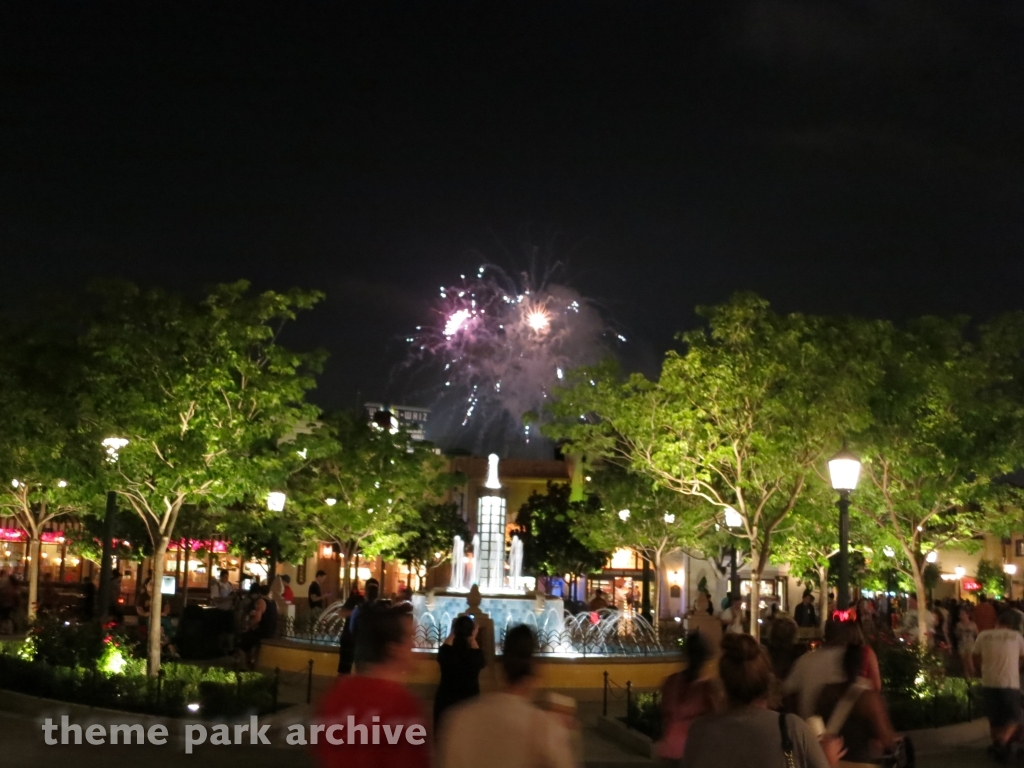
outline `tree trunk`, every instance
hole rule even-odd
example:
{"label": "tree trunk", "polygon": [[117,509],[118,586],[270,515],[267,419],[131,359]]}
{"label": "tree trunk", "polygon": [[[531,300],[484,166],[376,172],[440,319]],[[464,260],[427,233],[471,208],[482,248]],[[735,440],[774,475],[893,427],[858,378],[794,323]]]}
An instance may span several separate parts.
{"label": "tree trunk", "polygon": [[343,581],[342,594],[343,599],[347,600],[351,593],[352,589],[352,577],[351,573],[352,569],[352,562],[354,546],[352,542],[348,542],[343,550],[344,554],[344,563],[342,571],[342,577]]}
{"label": "tree trunk", "polygon": [[28,602],[27,613],[29,623],[35,622],[38,611],[38,605],[40,546],[40,539],[28,529],[28,536],[27,549],[29,557],[28,569]]}
{"label": "tree trunk", "polygon": [[923,576],[923,571],[913,559],[911,565],[915,588],[917,603],[918,607],[917,611],[918,627],[918,641],[923,647],[927,647],[928,642],[926,614],[927,610],[927,594]]}
{"label": "tree trunk", "polygon": [[169,545],[170,537],[165,535],[159,538],[153,557],[153,564],[151,576],[153,587],[150,607],[148,647],[148,674],[154,677],[158,675],[161,664],[161,631],[162,601],[161,589],[165,557]]}
{"label": "tree trunk", "polygon": [[820,587],[819,592],[819,622],[820,628],[823,634],[828,615],[828,566],[819,566],[818,571],[819,583]]}
{"label": "tree trunk", "polygon": [[761,572],[757,565],[758,559],[755,553],[751,552],[751,564],[752,564],[750,580],[751,584],[749,597],[750,615],[750,634],[756,641],[760,642],[759,606],[760,598],[760,580]]}
{"label": "tree trunk", "polygon": [[653,626],[657,629],[661,620],[663,588],[663,576],[662,555],[660,550],[654,551],[654,559],[653,566],[654,570],[653,579],[655,591],[653,602],[654,607],[653,614]]}

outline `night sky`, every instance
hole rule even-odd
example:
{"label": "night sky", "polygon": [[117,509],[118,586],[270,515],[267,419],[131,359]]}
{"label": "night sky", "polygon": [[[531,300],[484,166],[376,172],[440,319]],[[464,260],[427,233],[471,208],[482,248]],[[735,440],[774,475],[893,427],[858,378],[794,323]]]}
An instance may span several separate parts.
{"label": "night sky", "polygon": [[488,260],[513,271],[526,266],[533,246],[539,262],[565,261],[570,284],[601,303],[630,340],[629,364],[651,371],[677,331],[694,325],[694,305],[722,301],[737,289],[756,289],[781,309],[905,318],[922,313],[968,313],[977,317],[1020,306],[1024,228],[1024,5],[1019,2],[698,2],[458,3],[32,2],[0,8],[0,262],[7,301],[109,275],[185,289],[247,276],[260,288],[300,286],[323,289],[329,300],[292,332],[293,344],[325,346],[333,355],[316,399],[329,408],[377,398],[416,399],[393,374],[408,330],[426,320],[439,288]]}

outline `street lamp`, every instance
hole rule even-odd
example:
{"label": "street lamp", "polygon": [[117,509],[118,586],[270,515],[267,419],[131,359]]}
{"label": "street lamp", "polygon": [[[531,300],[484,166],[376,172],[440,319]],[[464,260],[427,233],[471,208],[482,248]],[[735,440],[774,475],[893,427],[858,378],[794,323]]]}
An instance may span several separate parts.
{"label": "street lamp", "polygon": [[845,445],[828,463],[831,485],[839,494],[838,504],[840,513],[839,528],[840,545],[839,560],[839,581],[837,606],[839,610],[846,610],[849,605],[849,494],[856,489],[862,464],[858,457],[847,449]]}
{"label": "street lamp", "polygon": [[[103,532],[102,551],[100,569],[100,581],[97,598],[97,616],[103,622],[109,612],[111,602],[113,598],[110,593],[112,570],[114,523],[116,512],[116,493],[113,489],[107,493]],[[129,444],[129,439],[114,436],[105,438],[100,442],[105,451],[107,463],[115,464],[119,461],[119,451]]]}
{"label": "street lamp", "polygon": [[[740,587],[738,569],[738,551],[734,539],[731,549],[730,580],[730,591],[734,596],[739,597],[740,593]],[[724,510],[725,520],[726,527],[730,529],[743,528],[743,517],[736,509],[731,506],[726,506]]]}
{"label": "street lamp", "polygon": [[284,509],[286,501],[286,494],[279,491],[270,491],[267,496],[266,502],[268,510],[274,512],[282,512]]}

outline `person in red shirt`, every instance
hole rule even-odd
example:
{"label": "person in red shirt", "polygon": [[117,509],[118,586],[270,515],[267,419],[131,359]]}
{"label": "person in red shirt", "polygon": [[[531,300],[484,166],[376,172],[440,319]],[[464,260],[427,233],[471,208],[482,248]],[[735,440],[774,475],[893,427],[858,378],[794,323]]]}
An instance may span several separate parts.
{"label": "person in red shirt", "polygon": [[294,604],[294,593],[290,584],[291,580],[289,575],[282,575],[281,577],[283,584],[282,598],[286,604]]}
{"label": "person in red shirt", "polygon": [[997,624],[997,614],[992,604],[988,602],[986,595],[982,594],[979,597],[979,603],[974,610],[973,617],[979,632],[989,630],[995,629]]}
{"label": "person in red shirt", "polygon": [[409,606],[374,608],[361,615],[356,638],[356,674],[339,676],[331,690],[320,703],[316,723],[325,727],[318,735],[315,750],[320,768],[429,768],[430,746],[427,740],[426,718],[419,700],[401,684],[412,663],[413,627]]}

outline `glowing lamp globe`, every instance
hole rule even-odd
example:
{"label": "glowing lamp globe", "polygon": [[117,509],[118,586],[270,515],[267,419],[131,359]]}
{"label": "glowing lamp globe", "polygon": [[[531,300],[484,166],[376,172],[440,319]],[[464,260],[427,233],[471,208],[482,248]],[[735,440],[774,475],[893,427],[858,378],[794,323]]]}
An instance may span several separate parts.
{"label": "glowing lamp globe", "polygon": [[618,518],[624,522],[628,520],[630,516],[630,509],[623,509],[618,512]]}
{"label": "glowing lamp globe", "polygon": [[728,528],[739,528],[743,527],[743,518],[741,514],[731,506],[727,506],[724,511],[725,515],[725,523]]}
{"label": "glowing lamp globe", "polygon": [[926,556],[926,562],[934,564],[938,561],[938,552],[935,550],[931,550]]}
{"label": "glowing lamp globe", "polygon": [[330,497],[324,500],[327,506],[332,507],[337,504],[337,499],[332,497]]}
{"label": "glowing lamp globe", "polygon": [[962,579],[966,574],[966,569],[961,566],[957,566],[954,570],[955,575],[958,579]]}
{"label": "glowing lamp globe", "polygon": [[844,447],[841,451],[834,456],[828,463],[831,482],[833,489],[839,491],[852,491],[856,489],[861,468],[861,463],[858,457]]}
{"label": "glowing lamp globe", "polygon": [[269,511],[276,512],[282,512],[284,509],[286,501],[286,494],[278,491],[273,491],[267,494],[267,507]]}
{"label": "glowing lamp globe", "polygon": [[1011,563],[1007,563],[1003,565],[1003,570],[1006,574],[1011,576],[1016,575],[1018,569],[1016,564]]}

